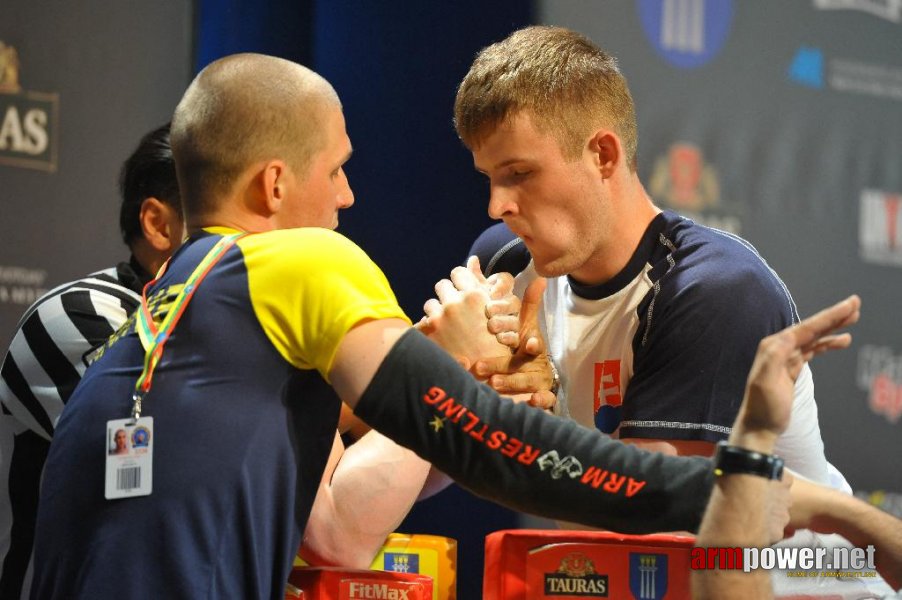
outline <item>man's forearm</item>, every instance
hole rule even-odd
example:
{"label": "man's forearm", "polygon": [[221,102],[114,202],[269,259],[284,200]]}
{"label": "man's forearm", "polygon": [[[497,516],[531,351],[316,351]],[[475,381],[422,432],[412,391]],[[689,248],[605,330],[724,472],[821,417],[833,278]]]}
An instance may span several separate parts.
{"label": "man's forearm", "polygon": [[[767,512],[767,498],[769,481],[754,475],[733,474],[717,478],[708,508],[705,514],[696,542],[697,547],[706,548],[762,547],[768,545]],[[716,568],[691,571],[691,588],[694,599],[751,598],[765,600],[774,596],[769,572],[760,569],[747,573],[741,570]]]}
{"label": "man's forearm", "polygon": [[[710,502],[704,516],[696,543],[701,548],[763,547],[770,543],[768,529],[770,481],[757,475],[739,474],[729,474],[716,478]],[[694,599],[712,599],[732,597],[747,597],[765,600],[774,596],[769,573],[763,570],[749,572],[716,568],[696,570],[691,573],[691,586]],[[775,445],[776,435],[770,432],[750,432],[745,428],[741,416],[731,434],[729,441],[731,445],[766,454],[772,453]]]}
{"label": "man's forearm", "polygon": [[643,533],[666,530],[697,529],[712,483],[709,460],[667,457],[627,447],[598,432],[499,397],[495,392],[471,379],[447,355],[417,332],[408,332],[393,346],[354,411],[371,425],[435,464],[438,468],[472,491],[518,510],[625,532]]}
{"label": "man's forearm", "polygon": [[419,496],[431,466],[411,452],[372,430],[344,451],[330,480],[320,487],[308,524],[301,554],[307,560],[318,563],[336,564],[357,568],[368,568],[389,533],[396,529]]}
{"label": "man's forearm", "polygon": [[817,515],[813,519],[810,526],[817,531],[829,533],[838,533],[851,542],[854,546],[862,548],[873,545],[875,549],[874,556],[877,569],[890,586],[897,590],[902,589],[902,520],[853,496],[834,490],[820,488],[820,493],[815,499]]}

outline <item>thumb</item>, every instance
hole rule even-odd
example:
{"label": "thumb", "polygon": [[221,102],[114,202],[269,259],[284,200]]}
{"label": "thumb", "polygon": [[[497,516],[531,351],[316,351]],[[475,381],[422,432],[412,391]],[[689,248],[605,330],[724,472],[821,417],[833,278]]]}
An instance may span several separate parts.
{"label": "thumb", "polygon": [[474,275],[479,283],[483,284],[488,283],[482,271],[479,259],[477,256],[473,255],[468,258],[466,264],[466,268]]}
{"label": "thumb", "polygon": [[521,310],[520,314],[521,324],[521,330],[529,332],[538,330],[538,316],[547,282],[546,278],[540,277],[529,284],[525,291],[521,304]]}

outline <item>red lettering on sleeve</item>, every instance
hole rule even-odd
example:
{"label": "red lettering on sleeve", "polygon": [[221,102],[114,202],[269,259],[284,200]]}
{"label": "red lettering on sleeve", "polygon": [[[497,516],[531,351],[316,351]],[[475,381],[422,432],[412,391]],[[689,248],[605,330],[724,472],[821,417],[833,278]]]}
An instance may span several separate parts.
{"label": "red lettering on sleeve", "polygon": [[523,446],[523,442],[515,438],[511,438],[505,446],[499,451],[504,455],[509,457],[513,457]]}
{"label": "red lettering on sleeve", "polygon": [[631,476],[628,480],[627,486],[626,497],[629,498],[633,497],[636,494],[646,485],[646,481],[636,481]]}
{"label": "red lettering on sleeve", "polygon": [[604,481],[608,474],[608,471],[600,469],[594,466],[589,466],[580,481],[584,484],[588,484],[597,489]]}
{"label": "red lettering on sleeve", "polygon": [[480,442],[484,442],[484,436],[489,426],[488,424],[483,424],[482,428],[476,432],[475,430],[470,432],[470,436],[480,441]]}
{"label": "red lettering on sleeve", "polygon": [[462,413],[466,411],[466,409],[463,405],[455,404],[455,400],[449,396],[444,402],[437,407],[437,411],[444,411],[445,415],[448,417],[456,416],[458,421]]}
{"label": "red lettering on sleeve", "polygon": [[468,432],[474,429],[476,425],[480,422],[480,418],[471,412],[469,412],[465,415],[469,418],[470,422],[463,427],[463,431]]}
{"label": "red lettering on sleeve", "polygon": [[608,492],[613,493],[618,493],[626,481],[626,476],[611,473],[608,481],[604,484],[603,489]]}
{"label": "red lettering on sleeve", "polygon": [[428,404],[433,405],[437,403],[446,397],[446,394],[444,390],[436,386],[432,386],[429,390],[423,397],[424,402]]}
{"label": "red lettering on sleeve", "polygon": [[517,461],[525,465],[531,465],[538,457],[541,450],[537,448],[533,449],[533,447],[529,445],[526,445],[522,453],[518,456]]}
{"label": "red lettering on sleeve", "polygon": [[507,439],[507,435],[502,431],[496,429],[489,437],[488,441],[486,442],[486,446],[492,450],[496,450],[502,446],[503,442]]}

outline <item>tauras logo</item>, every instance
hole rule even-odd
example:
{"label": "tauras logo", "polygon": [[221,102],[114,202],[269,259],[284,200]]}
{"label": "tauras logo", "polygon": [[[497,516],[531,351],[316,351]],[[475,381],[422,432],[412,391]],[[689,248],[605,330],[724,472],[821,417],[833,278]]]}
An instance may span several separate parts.
{"label": "tauras logo", "polygon": [[544,591],[546,595],[586,596],[591,597],[608,597],[608,576],[597,574],[593,561],[578,551],[565,556],[562,560],[559,567],[555,573],[546,573],[544,579]]}
{"label": "tauras logo", "polygon": [[559,594],[582,596],[607,597],[607,576],[592,575],[581,578],[576,578],[563,575],[559,576],[557,575],[545,574],[545,595]]}
{"label": "tauras logo", "polygon": [[12,166],[41,169],[52,172],[56,170],[56,157],[57,153],[55,132],[57,127],[59,98],[58,94],[26,91],[22,91],[19,81],[19,71],[20,61],[16,49],[0,41],[0,163]]}
{"label": "tauras logo", "polygon": [[349,598],[354,599],[376,599],[399,600],[408,600],[408,590],[396,588],[385,584],[368,584],[351,582],[349,588]]}

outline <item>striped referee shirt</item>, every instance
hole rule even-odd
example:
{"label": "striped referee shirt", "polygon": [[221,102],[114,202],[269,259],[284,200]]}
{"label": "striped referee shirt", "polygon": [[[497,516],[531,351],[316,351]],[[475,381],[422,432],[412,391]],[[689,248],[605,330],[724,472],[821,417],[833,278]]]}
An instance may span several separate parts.
{"label": "striped referee shirt", "polygon": [[85,278],[56,287],[36,301],[23,316],[0,369],[0,598],[16,598],[27,595],[31,576],[26,578],[32,547],[40,478],[56,422],[65,404],[87,368],[86,357],[120,327],[140,303],[140,290],[149,278],[133,257],[130,262],[89,275]]}

